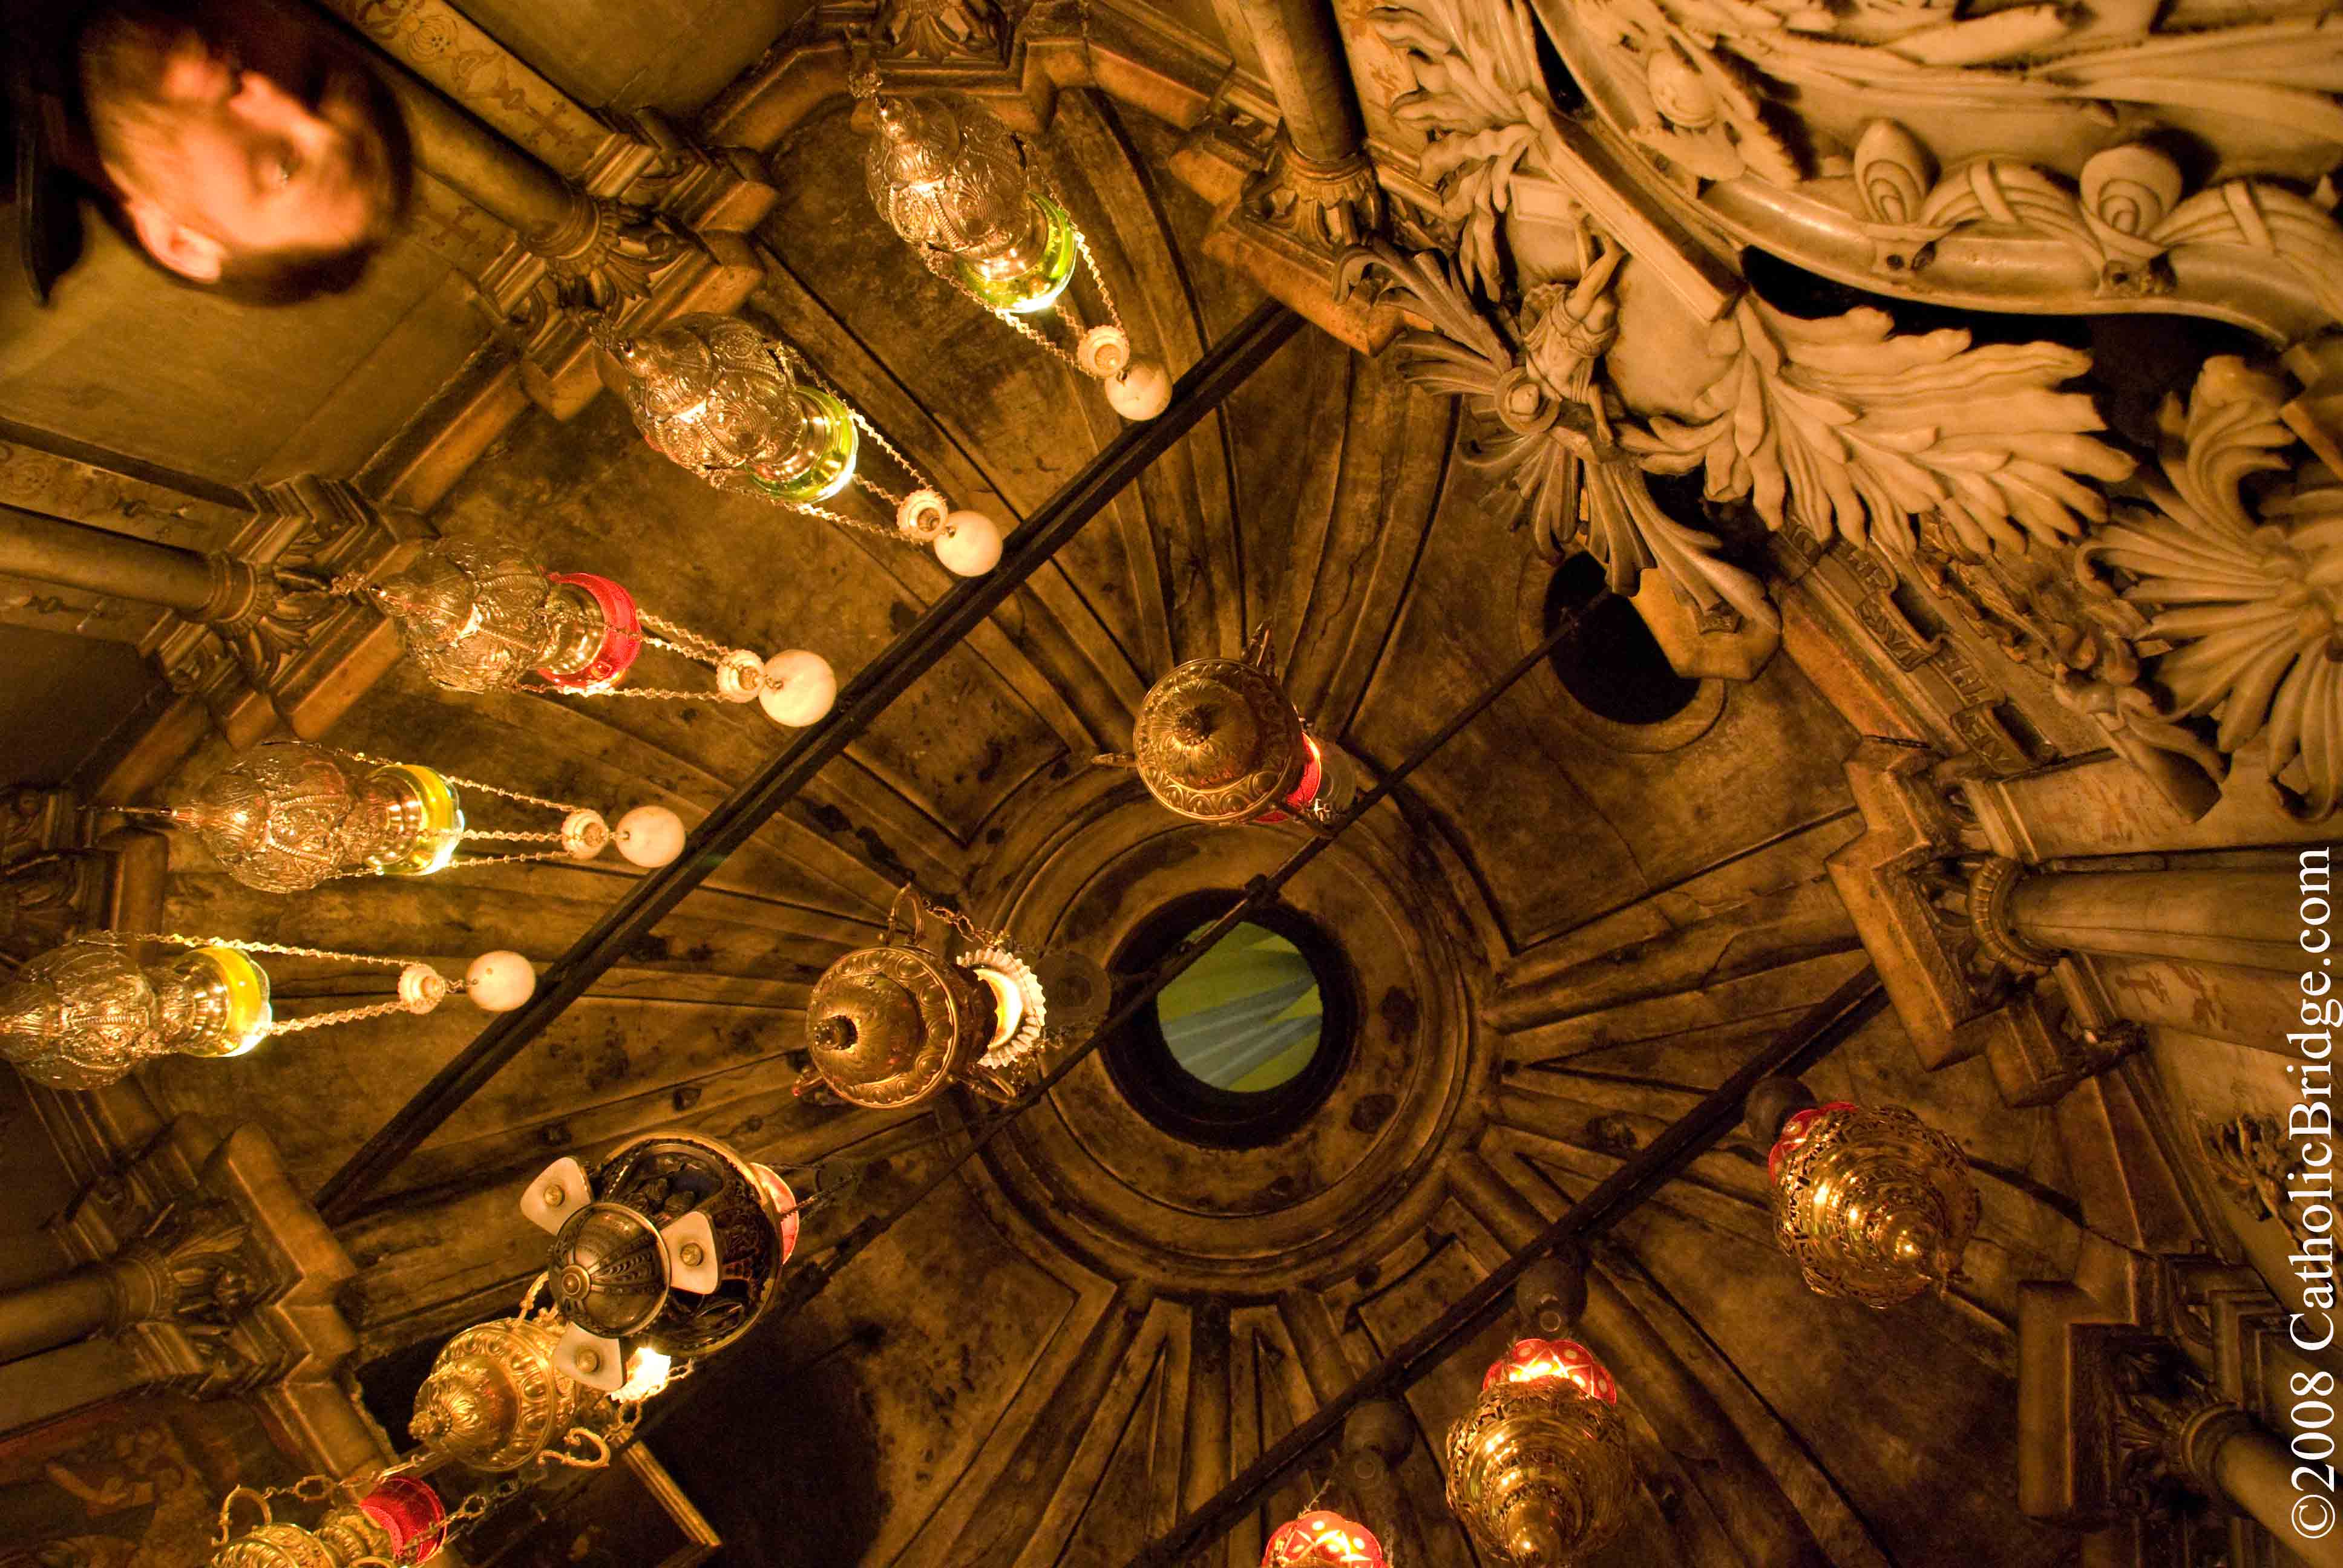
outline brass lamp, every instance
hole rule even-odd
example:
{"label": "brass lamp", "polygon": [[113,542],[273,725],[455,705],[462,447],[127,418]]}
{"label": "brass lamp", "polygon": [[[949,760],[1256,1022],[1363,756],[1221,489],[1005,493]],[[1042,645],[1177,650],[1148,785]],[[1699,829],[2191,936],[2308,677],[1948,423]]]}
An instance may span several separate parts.
{"label": "brass lamp", "polygon": [[[564,1458],[573,1432],[611,1423],[617,1418],[606,1396],[562,1372],[556,1360],[563,1327],[558,1322],[522,1317],[499,1319],[464,1330],[445,1344],[417,1396],[408,1432],[425,1449],[478,1471],[501,1473],[519,1470],[542,1457]],[[656,1352],[638,1351],[639,1359]]]}
{"label": "brass lamp", "polygon": [[[404,568],[377,584],[356,575],[335,579],[333,592],[368,601],[399,627],[407,653],[435,683],[459,691],[546,691],[582,697],[618,694],[651,699],[758,701],[774,722],[792,727],[809,726],[828,712],[836,693],[835,675],[826,661],[808,650],[788,650],[767,658],[748,648],[729,648],[640,608],[624,586],[597,574],[548,572],[522,551],[504,544],[437,539]],[[713,690],[686,690],[622,686],[647,644],[712,668]]]}
{"label": "brass lamp", "polygon": [[1617,1412],[1615,1383],[1584,1347],[1570,1341],[1526,1341],[1491,1366],[1473,1410],[1452,1427],[1447,1439],[1448,1504],[1485,1554],[1516,1568],[1564,1568],[1585,1560],[1617,1533],[1635,1477],[1624,1424]]}
{"label": "brass lamp", "polygon": [[[820,380],[804,355],[735,317],[695,313],[637,336],[621,336],[607,318],[596,318],[595,339],[626,375],[626,402],[651,447],[715,487],[746,495],[847,528],[933,549],[940,564],[960,576],[981,575],[997,563],[1002,545],[998,524],[980,511],[953,508],[940,490],[860,412]],[[892,527],[876,525],[825,507],[851,482],[892,511]],[[905,494],[886,489],[869,477],[864,437],[910,480]]]}
{"label": "brass lamp", "polygon": [[707,1355],[739,1339],[770,1306],[799,1232],[798,1201],[780,1176],[715,1141],[683,1132],[631,1139],[590,1172],[574,1157],[556,1161],[532,1181],[519,1202],[523,1214],[553,1237],[547,1271],[553,1304],[568,1323],[550,1352],[554,1372],[613,1396],[628,1395],[645,1349],[679,1362]]}
{"label": "brass lamp", "polygon": [[1267,628],[1255,633],[1241,658],[1203,658],[1182,662],[1153,684],[1144,698],[1133,729],[1135,755],[1104,754],[1095,759],[1101,765],[1132,767],[1155,799],[1181,816],[1214,825],[1273,824],[1297,819],[1322,827],[1347,810],[1357,794],[1353,766],[1339,749],[1318,741],[1284,691],[1272,668]]}
{"label": "brass lamp", "polygon": [[[485,1010],[502,1011],[519,1006],[534,990],[534,970],[522,955],[503,950],[476,958],[461,981],[450,981],[422,961],[243,940],[144,933],[107,932],[75,939],[28,960],[0,990],[0,1056],[33,1082],[65,1090],[93,1090],[116,1081],[145,1061],[173,1054],[216,1058],[241,1056],[269,1037],[403,1011],[427,1013],[452,992],[462,991]],[[268,974],[248,954],[257,951],[324,958],[398,970],[396,994],[381,1001],[285,1020],[275,1016]],[[193,950],[163,964],[144,965],[135,944],[147,940]]]}
{"label": "brass lamp", "polygon": [[1379,1540],[1367,1528],[1329,1510],[1313,1509],[1280,1526],[1269,1538],[1261,1568],[1389,1568],[1389,1560]]}
{"label": "brass lamp", "polygon": [[1961,1258],[1980,1218],[1979,1200],[1958,1144],[1900,1106],[1868,1110],[1843,1101],[1795,1111],[1783,1119],[1767,1161],[1777,1235],[1813,1291],[1883,1310],[1932,1291],[1941,1292],[1957,1277]]}
{"label": "brass lamp", "polygon": [[[1006,1103],[1040,1081],[1045,1040],[1080,1031],[1101,1016],[1111,987],[1099,965],[1067,950],[1048,950],[1030,961],[1001,932],[980,930],[962,916],[920,899],[908,888],[899,897],[880,945],[850,951],[835,961],[816,983],[807,1011],[811,1070],[802,1091],[817,1081],[847,1102],[871,1109],[896,1109],[921,1103],[958,1081]],[[960,937],[951,957],[922,941],[921,911],[950,927]],[[1051,990],[1071,1004],[1052,1016]]]}
{"label": "brass lamp", "polygon": [[[878,212],[934,273],[1047,352],[1101,383],[1111,406],[1128,420],[1151,419],[1170,405],[1171,378],[1160,359],[1137,356],[1085,237],[1011,129],[983,108],[964,99],[938,96],[908,99],[883,92],[879,72],[866,58],[849,77],[851,92],[870,103],[870,118],[876,132],[865,157],[866,180]],[[1108,322],[1085,328],[1068,292],[1079,258],[1088,272]],[[1074,337],[1070,349],[1037,330],[1031,320],[1054,307]]]}
{"label": "brass lamp", "polygon": [[[125,809],[125,815],[156,817],[192,829],[226,874],[246,886],[268,892],[300,891],[341,876],[427,876],[453,866],[546,859],[591,860],[611,844],[637,866],[663,866],[681,849],[681,823],[667,807],[639,807],[621,817],[616,832],[600,811],[452,776],[425,765],[387,760],[296,740],[258,745],[201,786],[189,804],[166,809]],[[463,804],[468,790],[562,814],[558,829],[490,829],[468,823]],[[458,846],[480,841],[556,846],[458,861]]]}
{"label": "brass lamp", "polygon": [[[256,1502],[262,1513],[262,1523],[225,1542],[209,1559],[210,1568],[365,1568],[374,1564],[419,1564],[436,1554],[447,1533],[447,1513],[432,1488],[407,1475],[386,1475],[356,1502],[334,1507],[312,1528],[275,1520],[266,1495],[244,1486],[233,1490],[221,1508],[221,1536],[228,1535],[230,1512],[239,1499]],[[304,1497],[322,1498],[304,1486],[294,1490]]]}

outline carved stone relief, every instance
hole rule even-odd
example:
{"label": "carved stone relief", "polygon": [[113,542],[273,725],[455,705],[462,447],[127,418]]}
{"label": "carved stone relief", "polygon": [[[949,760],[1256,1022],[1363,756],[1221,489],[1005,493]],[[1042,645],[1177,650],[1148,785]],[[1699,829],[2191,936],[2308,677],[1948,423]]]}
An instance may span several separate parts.
{"label": "carved stone relief", "polygon": [[[2036,310],[2171,308],[2247,323],[2282,344],[2338,318],[2342,242],[2326,176],[2343,135],[2332,64],[2318,6],[2303,4],[2188,18],[2139,6],[2107,14],[1891,5],[1741,6],[1707,0],[1539,0],[1539,17],[1605,127],[1736,237],[1850,282],[1993,308],[1995,298]],[[2174,156],[2184,142],[2212,156]]]}

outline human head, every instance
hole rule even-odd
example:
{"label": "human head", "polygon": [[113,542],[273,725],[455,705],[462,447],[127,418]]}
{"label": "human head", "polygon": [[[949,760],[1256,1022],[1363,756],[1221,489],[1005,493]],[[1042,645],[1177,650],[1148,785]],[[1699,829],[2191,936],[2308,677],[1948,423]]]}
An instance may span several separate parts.
{"label": "human head", "polygon": [[101,0],[85,22],[75,50],[92,146],[115,199],[117,226],[159,266],[180,279],[256,303],[287,303],[350,288],[404,218],[412,188],[411,148],[395,98],[358,50],[311,18],[246,0]]}

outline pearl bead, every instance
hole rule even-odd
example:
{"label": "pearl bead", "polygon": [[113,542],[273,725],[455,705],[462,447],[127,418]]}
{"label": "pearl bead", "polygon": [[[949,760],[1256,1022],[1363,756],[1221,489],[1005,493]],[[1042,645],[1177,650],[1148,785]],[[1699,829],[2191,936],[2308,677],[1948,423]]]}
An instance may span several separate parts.
{"label": "pearl bead", "polygon": [[834,705],[838,684],[833,668],[821,656],[805,649],[787,649],[772,657],[763,667],[765,686],[759,699],[767,716],[780,725],[794,728],[809,727],[828,714]]}
{"label": "pearl bead", "polygon": [[511,950],[494,950],[478,955],[467,969],[465,992],[483,1011],[506,1012],[520,1007],[534,993],[536,979],[532,966],[523,955]]}
{"label": "pearl bead", "polygon": [[944,530],[933,542],[932,548],[940,563],[956,575],[972,578],[990,571],[1002,554],[1002,538],[998,526],[986,514],[964,509],[950,512]]}
{"label": "pearl bead", "polygon": [[686,833],[681,819],[673,810],[659,805],[643,805],[631,809],[620,817],[612,837],[622,857],[631,864],[648,869],[661,867],[672,862],[681,851]]}
{"label": "pearl bead", "polygon": [[1106,398],[1117,413],[1128,420],[1140,421],[1155,417],[1168,408],[1172,383],[1161,360],[1151,357],[1135,359],[1122,374],[1103,383]]}

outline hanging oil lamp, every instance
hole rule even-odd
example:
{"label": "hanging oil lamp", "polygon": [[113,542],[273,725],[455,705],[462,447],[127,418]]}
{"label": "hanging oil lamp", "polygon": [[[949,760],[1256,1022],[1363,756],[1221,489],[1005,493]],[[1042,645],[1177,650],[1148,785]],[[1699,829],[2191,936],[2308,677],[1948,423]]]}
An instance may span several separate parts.
{"label": "hanging oil lamp", "polygon": [[[335,580],[333,592],[369,601],[401,628],[408,654],[435,683],[462,691],[515,690],[676,700],[758,701],[775,722],[794,727],[810,724],[827,713],[836,693],[835,677],[827,662],[807,650],[789,650],[767,659],[746,648],[729,648],[639,608],[629,592],[611,579],[587,573],[548,573],[517,548],[442,538],[426,546],[406,568],[378,584],[353,576]],[[713,692],[624,687],[620,684],[648,644],[707,666],[714,671]]]}
{"label": "hanging oil lamp", "polygon": [[1153,684],[1143,699],[1133,729],[1135,754],[1101,754],[1100,765],[1133,768],[1157,801],[1183,817],[1218,826],[1298,821],[1322,828],[1345,813],[1357,795],[1353,767],[1339,749],[1317,739],[1276,678],[1266,626],[1255,633],[1240,658],[1204,658],[1182,662]]}
{"label": "hanging oil lamp", "polygon": [[[335,1483],[326,1477],[312,1477],[292,1488],[262,1491],[239,1485],[222,1504],[216,1549],[209,1560],[210,1568],[376,1568],[386,1563],[395,1568],[424,1563],[437,1553],[448,1533],[448,1515],[436,1491],[409,1475],[382,1475],[364,1495],[329,1510],[316,1526],[306,1527],[276,1520],[268,1499],[288,1493],[314,1502],[328,1499]],[[231,1538],[233,1508],[239,1500],[256,1503],[263,1519],[258,1525]]]}
{"label": "hanging oil lamp", "polygon": [[[955,911],[927,901],[908,887],[899,894],[880,945],[850,951],[835,961],[817,981],[807,1010],[810,1069],[800,1093],[819,1083],[849,1103],[873,1109],[898,1109],[923,1102],[957,1081],[996,1101],[1010,1102],[1040,1081],[1049,1044],[1096,1025],[1111,989],[1101,968],[1068,950],[1050,950],[1029,958],[1002,932],[981,930]],[[1078,1016],[1053,1022],[1047,973],[1078,1000]],[[935,918],[953,934],[930,948],[923,939],[922,914]]]}
{"label": "hanging oil lamp", "polygon": [[560,1348],[566,1326],[553,1309],[539,1303],[549,1280],[540,1274],[523,1301],[521,1315],[494,1320],[463,1330],[443,1346],[417,1396],[408,1431],[426,1454],[488,1473],[512,1473],[537,1464],[599,1468],[637,1423],[642,1402],[667,1387],[673,1369],[670,1357],[642,1345],[628,1353],[620,1387],[608,1392],[582,1383],[563,1370]]}
{"label": "hanging oil lamp", "polygon": [[[957,508],[860,411],[820,378],[803,355],[736,317],[699,313],[682,317],[646,334],[622,337],[605,317],[594,321],[595,339],[625,373],[627,403],[648,445],[715,487],[753,497],[845,528],[932,549],[941,564],[959,576],[980,576],[997,563],[1002,548],[1000,528],[987,515]],[[851,482],[892,511],[892,527],[871,523],[826,507]],[[910,487],[900,494],[874,481],[857,463],[865,438],[905,474]]]}
{"label": "hanging oil lamp", "polygon": [[1767,1160],[1777,1236],[1813,1291],[1883,1310],[1932,1291],[1941,1292],[1958,1276],[1960,1261],[1980,1219],[1980,1202],[1959,1145],[1900,1106],[1870,1110],[1839,1101],[1795,1111],[1785,1117]]}
{"label": "hanging oil lamp", "polygon": [[1574,1341],[1520,1341],[1488,1370],[1474,1408],[1451,1428],[1447,1440],[1448,1503],[1483,1553],[1513,1568],[1561,1568],[1581,1562],[1608,1542],[1621,1527],[1634,1473],[1625,1426],[1618,1412],[1616,1383],[1590,1352]]}
{"label": "hanging oil lamp", "polygon": [[[667,863],[680,848],[680,823],[670,836],[658,806],[622,817],[619,833],[596,810],[451,776],[420,764],[393,761],[299,741],[262,743],[206,782],[189,804],[165,810],[129,809],[125,814],[155,817],[191,829],[228,876],[265,892],[297,892],[339,876],[425,876],[452,867],[558,859],[589,860],[613,843],[632,863],[652,866]],[[466,790],[562,813],[558,830],[496,830],[468,825],[463,802]],[[556,848],[457,860],[458,845],[481,840],[552,845]]]}
{"label": "hanging oil lamp", "polygon": [[1389,1560],[1379,1540],[1367,1528],[1329,1510],[1313,1509],[1280,1526],[1270,1537],[1261,1568],[1389,1568]]}
{"label": "hanging oil lamp", "polygon": [[689,1133],[640,1136],[622,1145],[590,1172],[575,1158],[558,1160],[531,1182],[519,1201],[523,1214],[554,1237],[546,1273],[553,1306],[567,1323],[551,1350],[552,1370],[587,1387],[618,1395],[652,1369],[637,1356],[645,1350],[679,1363],[707,1355],[740,1338],[771,1304],[799,1231],[798,1200],[771,1168],[749,1161],[719,1142]]}
{"label": "hanging oil lamp", "polygon": [[[1111,407],[1127,420],[1151,419],[1170,405],[1171,381],[1161,360],[1137,357],[1086,238],[1036,160],[1029,159],[1017,137],[996,116],[961,98],[907,99],[883,92],[877,68],[865,58],[849,79],[856,98],[869,101],[875,135],[865,155],[866,181],[880,215],[936,274],[1033,343],[1101,384]],[[1108,322],[1085,328],[1068,291],[1079,259],[1088,273]],[[1071,348],[1037,329],[1032,320],[1053,307],[1073,337]]]}
{"label": "hanging oil lamp", "polygon": [[[534,970],[520,954],[501,950],[483,954],[471,964],[463,981],[450,981],[423,962],[267,943],[179,936],[106,932],[74,939],[27,961],[0,990],[0,1055],[32,1081],[60,1090],[92,1090],[115,1082],[146,1060],[174,1054],[207,1058],[241,1057],[269,1037],[397,1012],[428,1013],[451,991],[462,991],[487,1011],[517,1008],[534,990]],[[275,1017],[268,975],[250,956],[253,951],[315,957],[399,970],[397,995],[383,1001],[291,1019]],[[147,940],[192,949],[163,964],[142,965],[135,944]]]}

